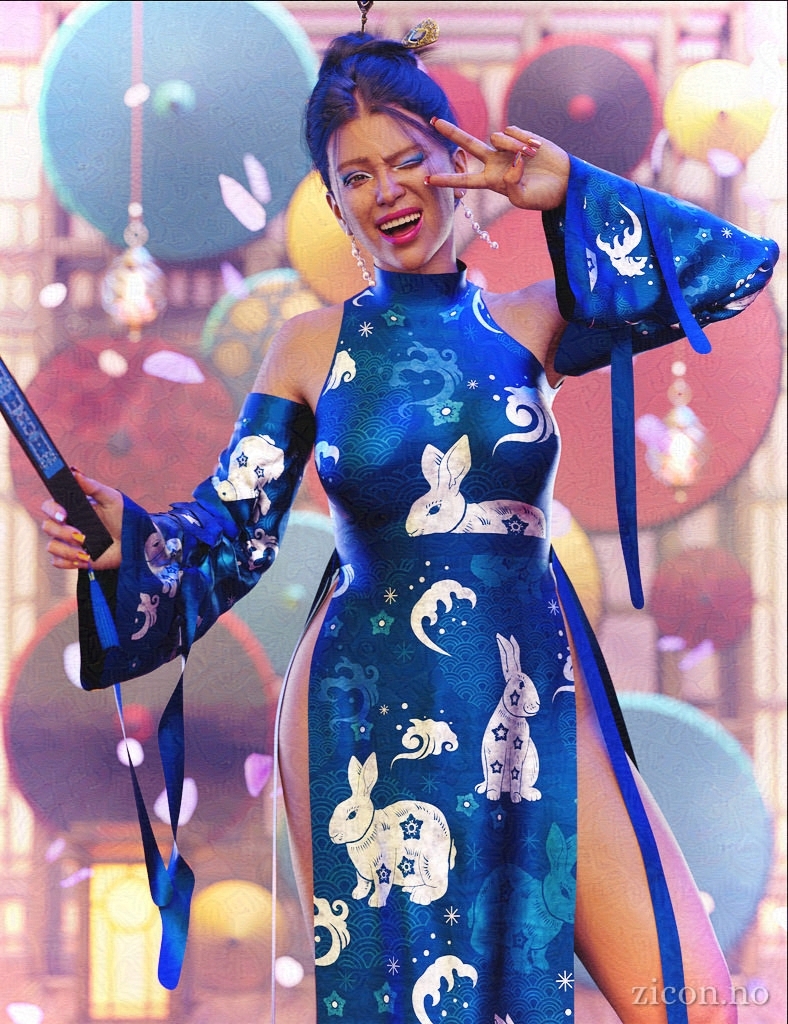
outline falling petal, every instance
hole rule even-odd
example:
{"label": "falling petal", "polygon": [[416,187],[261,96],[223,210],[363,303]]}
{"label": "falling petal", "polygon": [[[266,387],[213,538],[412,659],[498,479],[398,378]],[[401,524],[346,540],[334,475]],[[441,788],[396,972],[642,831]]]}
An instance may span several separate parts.
{"label": "falling petal", "polygon": [[249,293],[249,289],[243,276],[233,265],[227,262],[222,262],[221,267],[221,271],[225,292],[238,297],[246,297]]}
{"label": "falling petal", "polygon": [[676,636],[661,636],[657,642],[657,647],[660,652],[676,652],[684,650],[687,646],[686,642],[682,637]]}
{"label": "falling petal", "polygon": [[561,537],[566,535],[569,531],[571,527],[572,515],[568,508],[554,499],[552,505],[551,532],[554,537]]}
{"label": "falling petal", "polygon": [[253,753],[246,758],[244,765],[244,773],[247,789],[250,795],[255,798],[259,796],[271,775],[273,764],[273,756]]}
{"label": "falling petal", "polygon": [[197,363],[189,355],[167,350],[162,350],[147,357],[143,363],[143,371],[151,376],[177,383],[192,384],[200,384],[204,382],[205,378]]}
{"label": "falling petal", "polygon": [[250,187],[252,195],[262,204],[266,204],[271,201],[272,195],[267,173],[263,165],[252,154],[245,154],[243,159],[244,167]]}
{"label": "falling petal", "polygon": [[265,227],[266,221],[266,214],[265,210],[258,200],[233,178],[220,174],[219,179],[222,199],[226,207],[244,227],[251,231],[258,231]]}
{"label": "falling petal", "polygon": [[304,976],[304,969],[301,963],[293,957],[287,955],[276,958],[274,971],[276,982],[284,988],[293,988],[300,984]]}
{"label": "falling petal", "polygon": [[77,688],[82,689],[80,677],[81,671],[81,660],[79,643],[75,641],[69,644],[64,648],[63,655],[63,665],[65,673],[69,681]]}
{"label": "falling petal", "polygon": [[710,148],[707,152],[707,161],[717,175],[724,178],[733,177],[740,173],[743,169],[743,163],[736,155],[728,151],[714,148]]}
{"label": "falling petal", "polygon": [[116,753],[119,760],[123,765],[128,765],[130,760],[133,767],[137,767],[143,763],[145,757],[143,748],[139,741],[130,737],[127,739],[121,739],[118,743],[116,749]]}
{"label": "falling petal", "polygon": [[106,349],[101,351],[98,357],[98,364],[100,369],[108,376],[114,379],[118,379],[124,376],[128,371],[128,362],[123,355],[112,349]]}
{"label": "falling petal", "polygon": [[635,429],[636,435],[647,447],[656,451],[664,451],[668,449],[670,436],[668,428],[660,418],[652,414],[646,414],[636,420]]}
{"label": "falling petal", "polygon": [[40,1024],[44,1019],[44,1013],[42,1009],[35,1004],[25,1003],[8,1003],[5,1008],[9,1019],[13,1024]]}
{"label": "falling petal", "polygon": [[39,293],[39,302],[42,307],[48,309],[54,309],[61,305],[67,295],[67,287],[64,283],[56,282],[43,287]]}
{"label": "falling petal", "polygon": [[61,888],[70,888],[92,877],[93,871],[91,867],[84,867],[79,869],[71,875],[61,880],[60,884]]}
{"label": "falling petal", "polygon": [[711,640],[706,639],[686,653],[679,663],[679,668],[683,671],[688,671],[713,654],[715,649],[714,644]]}
{"label": "falling petal", "polygon": [[[198,792],[195,779],[188,777],[184,779],[178,825],[184,825],[191,819],[197,806],[198,800]],[[159,819],[167,824],[171,824],[166,788],[160,794],[156,800],[153,807],[155,813]]]}
{"label": "falling petal", "polygon": [[150,87],[146,84],[141,82],[133,85],[127,89],[124,95],[124,104],[130,108],[134,108],[141,105],[147,101],[150,96]]}
{"label": "falling petal", "polygon": [[47,849],[45,853],[45,859],[47,863],[54,863],[62,854],[67,846],[64,838],[60,837],[52,842]]}

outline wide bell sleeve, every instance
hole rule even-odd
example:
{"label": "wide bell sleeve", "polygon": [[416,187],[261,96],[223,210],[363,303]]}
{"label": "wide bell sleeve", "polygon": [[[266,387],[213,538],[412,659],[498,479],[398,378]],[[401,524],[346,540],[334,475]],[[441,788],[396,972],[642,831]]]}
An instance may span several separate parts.
{"label": "wide bell sleeve", "polygon": [[559,309],[568,322],[553,361],[558,374],[579,375],[610,364],[616,497],[620,533],[633,605],[642,608],[644,601],[640,578],[637,531],[633,355],[686,337],[697,352],[708,353],[712,348],[702,329],[708,324],[740,314],[769,281],[780,252],[773,240],[751,234],[692,204],[674,198],[570,157],[570,176],[565,202],[554,210],[543,212],[543,224],[554,271]]}
{"label": "wide bell sleeve", "polygon": [[[79,574],[78,601],[82,685],[86,689],[100,688],[146,674],[183,653],[226,611],[250,590],[275,560],[314,439],[314,418],[309,407],[274,396],[252,393],[246,398],[228,447],[221,453],[214,473],[194,490],[192,501],[173,504],[168,512],[151,514],[125,497],[121,540],[122,563],[118,570],[94,573],[106,605],[91,588],[86,571]],[[107,612],[112,618],[115,636],[109,646],[96,621]]]}

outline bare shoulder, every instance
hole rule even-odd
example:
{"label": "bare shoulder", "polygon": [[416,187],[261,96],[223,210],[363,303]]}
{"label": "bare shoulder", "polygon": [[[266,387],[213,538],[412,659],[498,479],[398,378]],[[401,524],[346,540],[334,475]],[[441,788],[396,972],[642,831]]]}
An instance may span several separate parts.
{"label": "bare shoulder", "polygon": [[484,292],[484,300],[496,322],[509,334],[532,352],[546,369],[552,384],[559,378],[552,371],[552,357],[566,325],[559,311],[555,293],[555,285],[552,278],[534,283],[522,289],[508,293]]}
{"label": "bare shoulder", "polygon": [[339,304],[297,314],[282,325],[273,338],[265,354],[253,390],[286,398],[314,407],[332,362],[342,320],[343,306]]}

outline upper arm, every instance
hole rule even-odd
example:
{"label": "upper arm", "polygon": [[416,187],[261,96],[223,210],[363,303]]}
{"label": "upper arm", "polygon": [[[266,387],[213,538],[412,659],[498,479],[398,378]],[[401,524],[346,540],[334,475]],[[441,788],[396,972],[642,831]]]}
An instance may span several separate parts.
{"label": "upper arm", "polygon": [[342,319],[342,306],[332,306],[300,314],[285,322],[272,339],[264,356],[253,386],[253,391],[273,395],[315,408],[316,402],[331,365]]}

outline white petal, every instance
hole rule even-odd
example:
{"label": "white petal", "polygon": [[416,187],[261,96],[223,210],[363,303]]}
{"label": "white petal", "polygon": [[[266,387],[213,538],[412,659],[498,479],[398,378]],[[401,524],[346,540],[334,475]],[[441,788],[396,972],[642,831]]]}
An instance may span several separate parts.
{"label": "white petal", "polygon": [[219,179],[222,198],[226,207],[244,227],[251,231],[259,231],[266,225],[266,213],[260,202],[244,188],[241,184],[231,177],[220,174]]}

